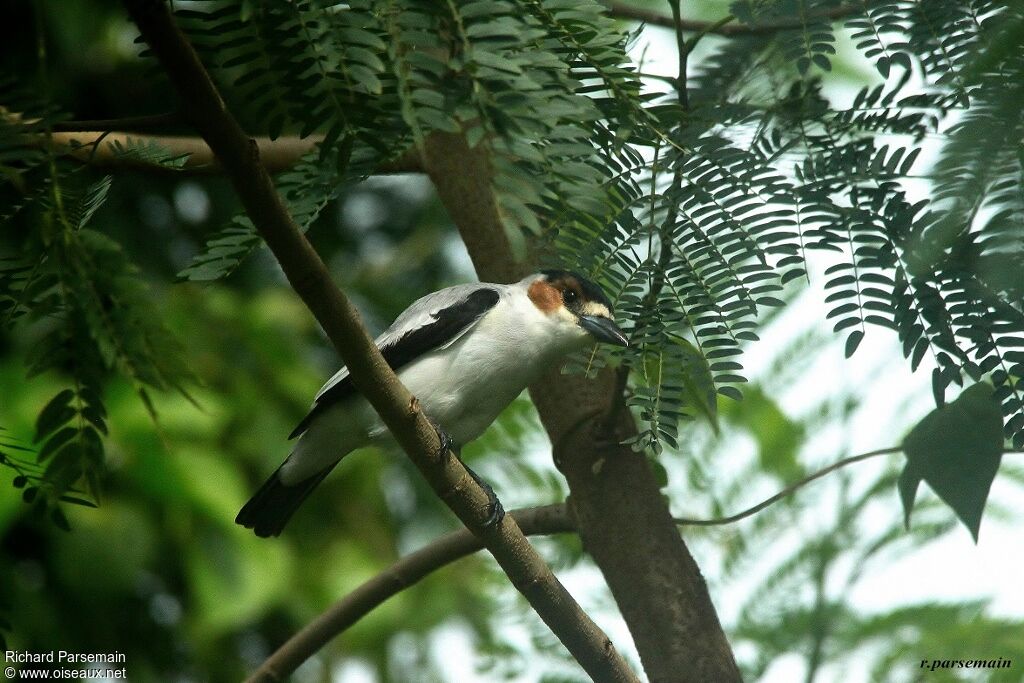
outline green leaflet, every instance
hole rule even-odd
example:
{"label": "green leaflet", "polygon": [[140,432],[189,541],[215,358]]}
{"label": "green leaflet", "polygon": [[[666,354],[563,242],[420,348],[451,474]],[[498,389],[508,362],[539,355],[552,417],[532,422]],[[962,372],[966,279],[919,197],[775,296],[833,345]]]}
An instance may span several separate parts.
{"label": "green leaflet", "polygon": [[908,527],[919,483],[924,480],[942,500],[948,504],[970,531],[976,542],[988,493],[999,466],[1003,449],[1002,420],[999,402],[994,399],[991,385],[980,383],[967,388],[954,402],[930,412],[908,435],[902,445],[908,461],[899,479],[898,487],[905,513],[905,523]]}
{"label": "green leaflet", "polygon": [[[35,426],[35,449],[26,449],[9,440],[0,443],[0,463],[16,471],[15,483],[24,501],[44,510],[55,525],[66,530],[69,525],[59,503],[94,505],[100,494],[100,483],[105,466],[104,438],[108,428],[103,393],[107,379],[115,372],[129,379],[152,415],[148,389],[174,389],[189,397],[183,387],[192,377],[177,343],[153,308],[146,286],[121,246],[98,228],[102,208],[110,193],[112,180],[108,175],[87,182],[63,165],[56,162],[48,174],[47,193],[35,198],[23,210],[42,227],[31,239],[23,241],[21,253],[9,255],[0,264],[0,305],[6,326],[24,326],[37,336],[26,360],[30,377],[44,373],[59,376],[60,388],[38,413]],[[35,456],[35,463],[12,451],[25,450]]]}

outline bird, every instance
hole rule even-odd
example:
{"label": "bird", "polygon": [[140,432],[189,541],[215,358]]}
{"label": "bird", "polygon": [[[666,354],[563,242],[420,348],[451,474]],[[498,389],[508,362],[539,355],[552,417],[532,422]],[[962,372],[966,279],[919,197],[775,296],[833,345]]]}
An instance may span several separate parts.
{"label": "bird", "polygon": [[[627,337],[614,321],[612,303],[598,285],[575,271],[552,269],[534,273],[513,284],[482,283],[454,285],[424,296],[413,303],[374,341],[384,358],[420,404],[425,414],[437,430],[444,450],[459,453],[462,446],[478,438],[525,388],[571,353],[597,341],[627,347]],[[315,396],[311,409],[288,437],[296,440],[289,455],[237,514],[236,522],[263,537],[278,536],[294,513],[344,456],[356,449],[386,441],[388,431],[367,401],[354,386],[344,366],[325,383]],[[491,507],[488,525],[499,521],[504,512],[491,487],[467,466],[470,475],[486,489]]]}

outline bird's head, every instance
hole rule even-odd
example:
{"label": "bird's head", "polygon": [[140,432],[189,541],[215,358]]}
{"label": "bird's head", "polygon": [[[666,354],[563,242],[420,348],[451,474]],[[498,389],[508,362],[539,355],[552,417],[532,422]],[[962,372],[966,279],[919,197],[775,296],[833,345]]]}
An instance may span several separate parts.
{"label": "bird's head", "polygon": [[528,279],[528,297],[540,311],[585,339],[589,336],[598,341],[623,346],[629,345],[621,329],[614,322],[611,302],[596,284],[577,273],[564,270],[544,270]]}

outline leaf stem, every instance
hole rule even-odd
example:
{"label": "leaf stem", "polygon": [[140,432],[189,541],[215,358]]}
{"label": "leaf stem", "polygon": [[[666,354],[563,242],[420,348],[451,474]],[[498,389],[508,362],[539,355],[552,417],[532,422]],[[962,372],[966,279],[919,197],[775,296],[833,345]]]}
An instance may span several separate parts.
{"label": "leaf stem", "polygon": [[706,519],[684,518],[676,518],[677,524],[689,526],[710,526],[730,524],[756,514],[775,503],[791,495],[804,486],[833,472],[849,465],[882,455],[896,453],[902,450],[902,446],[894,446],[847,457],[809,475],[789,485],[774,495],[755,505],[745,510],[730,516]]}
{"label": "leaf stem", "polygon": [[[684,31],[704,33],[713,33],[727,37],[768,35],[785,30],[800,28],[802,24],[799,19],[785,18],[755,24],[732,24],[723,19],[712,22],[685,20],[679,23]],[[623,2],[610,1],[606,3],[610,16],[618,18],[635,20],[654,26],[673,28],[677,25],[673,18],[657,11],[633,6]],[[849,4],[836,7],[809,15],[809,19],[825,21],[836,21],[860,12],[862,8]]]}

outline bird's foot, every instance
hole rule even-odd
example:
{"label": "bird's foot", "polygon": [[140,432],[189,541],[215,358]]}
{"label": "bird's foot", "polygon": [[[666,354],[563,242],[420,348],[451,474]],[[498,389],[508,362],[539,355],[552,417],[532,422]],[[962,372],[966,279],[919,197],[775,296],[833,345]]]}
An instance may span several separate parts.
{"label": "bird's foot", "polygon": [[449,434],[441,427],[430,419],[430,423],[433,427],[439,439],[439,447],[436,456],[439,459],[444,458],[450,452],[458,452],[458,448]]}
{"label": "bird's foot", "polygon": [[505,515],[505,511],[502,504],[495,493],[492,486],[471,468],[463,462],[463,464],[471,478],[483,489],[488,499],[488,516],[483,524],[483,528],[486,529],[496,526],[502,521]]}
{"label": "bird's foot", "polygon": [[461,460],[459,448],[447,432],[436,423],[431,420],[431,424],[438,436],[440,443],[437,454],[437,458],[443,458],[450,452],[454,453],[465,468],[470,477],[484,490],[488,500],[488,515],[482,525],[485,530],[500,523],[505,515],[505,511],[492,486]]}

